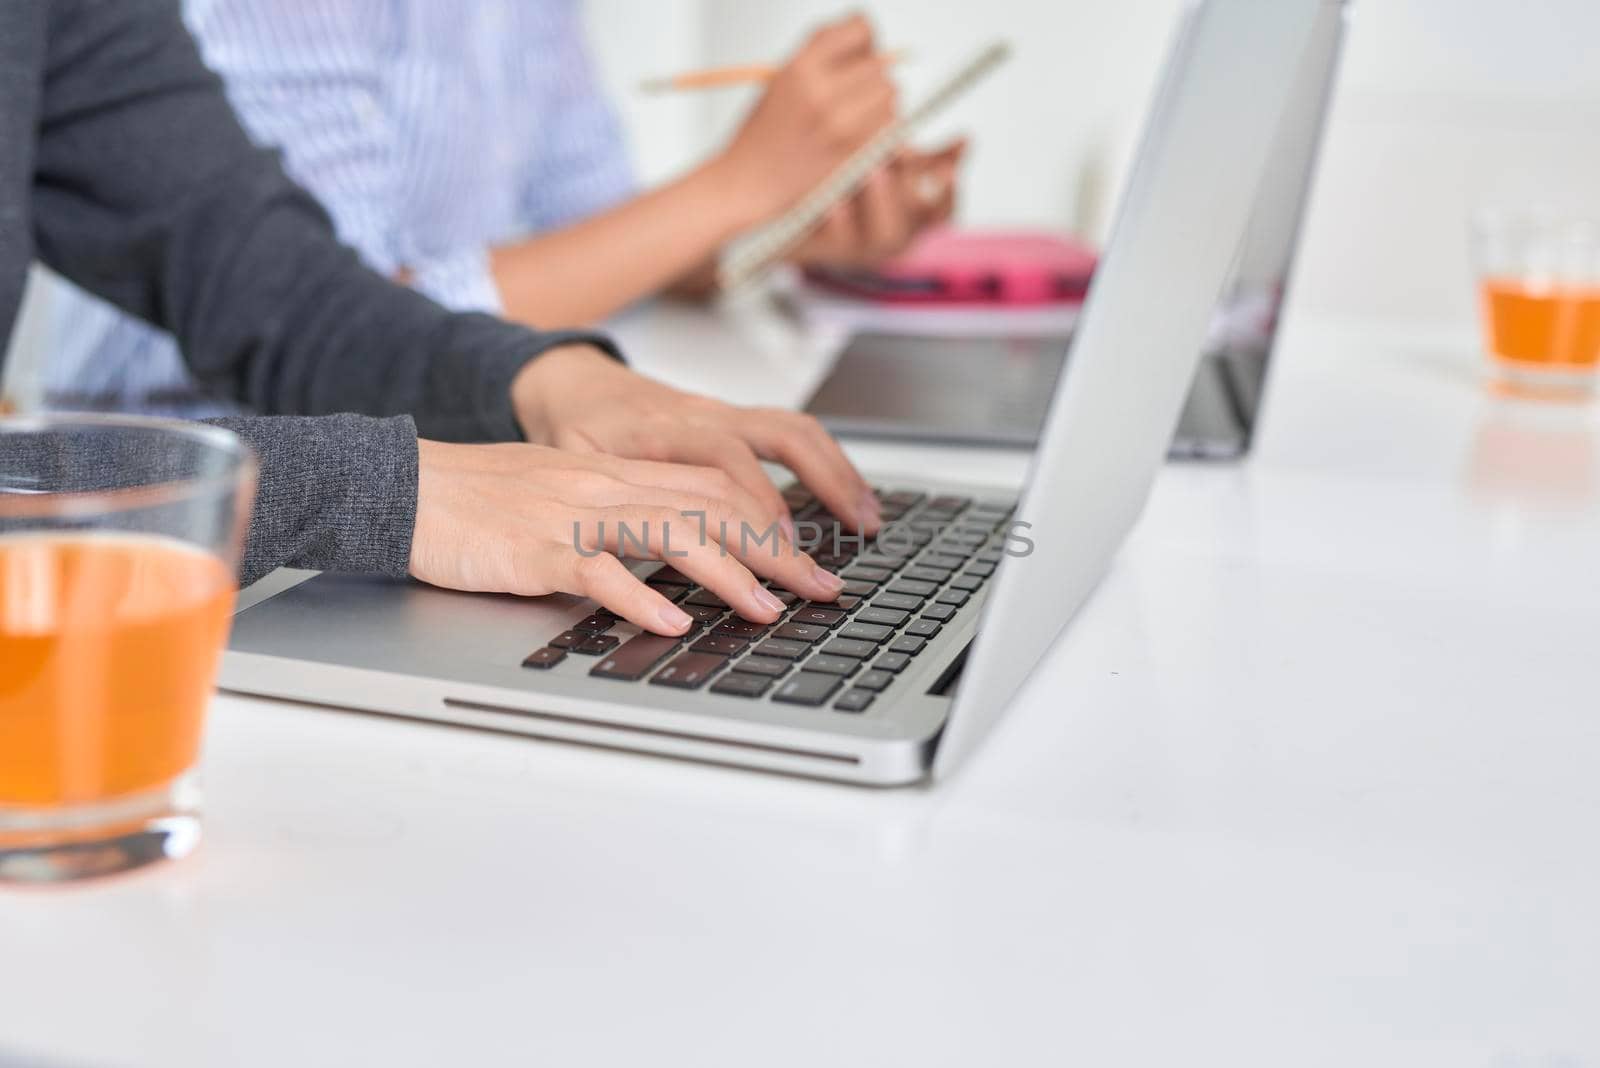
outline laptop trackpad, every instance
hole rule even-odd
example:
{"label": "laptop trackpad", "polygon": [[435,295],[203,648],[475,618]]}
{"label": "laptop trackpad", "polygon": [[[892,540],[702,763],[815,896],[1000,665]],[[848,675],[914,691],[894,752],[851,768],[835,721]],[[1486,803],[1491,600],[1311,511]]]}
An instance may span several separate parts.
{"label": "laptop trackpad", "polygon": [[1067,336],[1034,337],[925,336],[866,333],[854,336],[806,408],[837,433],[965,443],[1031,445],[1037,441],[1068,345]]}

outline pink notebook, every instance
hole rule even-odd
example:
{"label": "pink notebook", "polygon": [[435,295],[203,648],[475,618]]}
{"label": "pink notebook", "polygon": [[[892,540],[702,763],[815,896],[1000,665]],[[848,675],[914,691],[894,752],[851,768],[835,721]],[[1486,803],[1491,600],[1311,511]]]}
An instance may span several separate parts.
{"label": "pink notebook", "polygon": [[1095,253],[1084,244],[1054,234],[1030,231],[983,231],[943,228],[930,231],[898,258],[872,269],[811,268],[805,273],[809,281],[827,289],[874,301],[940,304],[1004,304],[1017,305],[1082,302],[1096,262]]}

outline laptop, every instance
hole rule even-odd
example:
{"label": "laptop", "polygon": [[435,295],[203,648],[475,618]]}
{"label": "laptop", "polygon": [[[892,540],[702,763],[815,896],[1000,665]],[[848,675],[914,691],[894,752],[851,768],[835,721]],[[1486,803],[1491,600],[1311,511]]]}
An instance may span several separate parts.
{"label": "laptop", "polygon": [[[997,336],[941,336],[866,331],[851,338],[806,407],[839,436],[1031,448],[1040,438],[1055,384],[1071,346],[1067,333],[1031,331]],[[1235,459],[1247,453],[1261,409],[1265,380],[1291,272],[1343,36],[1335,32],[1321,35],[1300,67],[1272,139],[1272,151],[1234,264],[1201,349],[1202,356],[1169,450],[1174,459]],[[1160,308],[1161,290],[1150,289],[1151,306]]]}
{"label": "laptop", "polygon": [[227,691],[830,779],[889,786],[947,775],[984,736],[1043,654],[1088,597],[1144,505],[1198,362],[1200,344],[1248,220],[1285,102],[1309,62],[1319,62],[1341,30],[1340,0],[1199,0],[1183,15],[1115,226],[1072,340],[1072,358],[1056,382],[1031,473],[1021,490],[963,487],[931,477],[879,480],[890,525],[868,544],[854,542],[797,487],[786,492],[819,561],[844,573],[850,585],[840,604],[795,602],[772,627],[740,620],[670,567],[640,560],[631,566],[701,620],[682,640],[647,634],[576,597],[519,598],[450,592],[404,581],[322,574],[257,603],[237,615],[220,682]]}

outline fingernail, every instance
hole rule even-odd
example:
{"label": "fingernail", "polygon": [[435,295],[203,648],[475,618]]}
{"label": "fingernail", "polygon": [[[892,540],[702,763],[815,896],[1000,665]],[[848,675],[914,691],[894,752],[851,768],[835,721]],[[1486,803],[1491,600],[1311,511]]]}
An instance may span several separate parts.
{"label": "fingernail", "polygon": [[770,612],[781,614],[785,608],[784,604],[765,587],[758,585],[754,588],[754,598],[759,606]]}
{"label": "fingernail", "polygon": [[821,586],[835,593],[841,592],[845,584],[843,579],[819,566],[814,569],[814,580]]}
{"label": "fingernail", "polygon": [[683,611],[677,607],[669,604],[661,608],[659,612],[659,618],[667,630],[674,633],[681,633],[691,625],[691,618]]}

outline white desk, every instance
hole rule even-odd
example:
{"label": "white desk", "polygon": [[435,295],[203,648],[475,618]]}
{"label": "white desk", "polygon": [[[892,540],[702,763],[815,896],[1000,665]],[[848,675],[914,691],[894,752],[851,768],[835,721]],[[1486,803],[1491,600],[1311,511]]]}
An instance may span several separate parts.
{"label": "white desk", "polygon": [[[1600,1064],[1600,568],[1600,436],[1593,411],[1497,404],[1475,382],[1470,337],[1436,339],[1292,322],[1257,456],[1244,467],[1171,466],[1115,569],[994,735],[955,779],[934,789],[873,791],[298,707],[219,699],[209,733],[207,841],[193,859],[95,887],[0,894],[0,1049],[53,1064],[187,1065],[430,1064],[1468,1065],[1561,1068]],[[699,317],[665,309],[623,324],[644,364],[693,383],[683,360],[716,361],[715,379],[743,400],[796,396],[813,368],[773,322],[750,345]],[[951,452],[939,461],[956,478],[1015,476],[1016,456]],[[856,450],[874,468],[906,467],[922,454],[879,447]]]}

